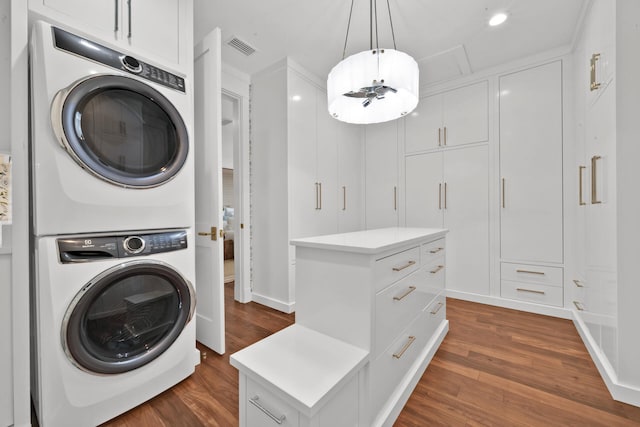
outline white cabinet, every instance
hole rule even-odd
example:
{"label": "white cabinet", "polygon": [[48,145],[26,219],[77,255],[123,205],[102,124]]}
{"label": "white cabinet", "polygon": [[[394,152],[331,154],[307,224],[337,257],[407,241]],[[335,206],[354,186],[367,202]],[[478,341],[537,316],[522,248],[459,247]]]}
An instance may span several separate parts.
{"label": "white cabinet", "polygon": [[29,8],[36,17],[41,18],[79,30],[92,37],[109,42],[138,54],[147,56],[152,60],[176,66],[185,67],[191,66],[188,62],[192,56],[193,44],[192,28],[193,12],[192,0],[29,0]]}
{"label": "white cabinet", "polygon": [[614,2],[600,1],[593,1],[585,17],[583,32],[584,49],[580,53],[577,59],[576,67],[579,72],[587,77],[587,81],[578,89],[586,94],[587,105],[592,105],[599,97],[613,79],[615,72],[615,49],[616,19]]}
{"label": "white cabinet", "polygon": [[500,221],[501,259],[539,263],[563,263],[563,229],[562,118],[562,63],[557,61],[499,77],[499,106],[501,198]]}
{"label": "white cabinet", "polygon": [[488,109],[488,84],[486,80],[478,83],[448,91],[441,94],[433,95],[421,99],[417,108],[409,115],[404,118],[406,135],[405,152],[412,153],[449,146],[453,146],[488,141],[488,124],[489,120]]}
{"label": "white cabinet", "polygon": [[298,284],[296,324],[366,350],[369,354],[368,381],[364,382],[363,398],[368,409],[362,425],[371,426],[391,425],[397,416],[417,381],[423,373],[448,330],[444,290],[447,265],[445,261],[445,235],[447,231],[442,229],[405,228],[388,228],[294,240],[297,254],[296,276]]}
{"label": "white cabinet", "polygon": [[365,213],[366,228],[371,229],[394,226],[398,226],[398,209],[399,199],[398,176],[398,136],[400,121],[396,120],[383,123],[365,126],[365,167],[366,175],[365,204],[366,202]]}
{"label": "white cabinet", "polygon": [[405,161],[405,207],[406,225],[410,227],[443,227],[448,229],[447,244],[448,257],[447,266],[447,288],[456,291],[486,295],[489,295],[489,249],[488,148],[485,144],[471,147],[406,156]]}
{"label": "white cabinet", "polygon": [[292,311],[295,298],[295,249],[289,245],[289,239],[363,229],[363,147],[362,128],[337,121],[329,116],[326,105],[326,94],[314,77],[290,60],[286,59],[252,77],[252,214],[253,300],[283,311]]}

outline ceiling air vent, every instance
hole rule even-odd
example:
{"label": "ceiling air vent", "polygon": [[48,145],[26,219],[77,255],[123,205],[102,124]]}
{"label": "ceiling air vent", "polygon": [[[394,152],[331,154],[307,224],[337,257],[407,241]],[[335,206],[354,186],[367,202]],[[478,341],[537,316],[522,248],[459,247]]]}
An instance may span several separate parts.
{"label": "ceiling air vent", "polygon": [[233,48],[237,50],[246,56],[249,56],[257,50],[244,41],[234,36],[233,36],[225,43]]}

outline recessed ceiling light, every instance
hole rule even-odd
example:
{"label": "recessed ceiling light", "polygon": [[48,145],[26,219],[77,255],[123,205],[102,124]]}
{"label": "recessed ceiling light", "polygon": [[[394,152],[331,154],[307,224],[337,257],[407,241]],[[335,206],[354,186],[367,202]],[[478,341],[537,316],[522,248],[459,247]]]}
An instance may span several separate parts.
{"label": "recessed ceiling light", "polygon": [[489,21],[489,25],[492,26],[497,26],[505,22],[508,16],[504,13],[496,13]]}
{"label": "recessed ceiling light", "polygon": [[291,97],[292,101],[296,101],[296,102],[301,100],[303,98],[299,95],[294,95]]}

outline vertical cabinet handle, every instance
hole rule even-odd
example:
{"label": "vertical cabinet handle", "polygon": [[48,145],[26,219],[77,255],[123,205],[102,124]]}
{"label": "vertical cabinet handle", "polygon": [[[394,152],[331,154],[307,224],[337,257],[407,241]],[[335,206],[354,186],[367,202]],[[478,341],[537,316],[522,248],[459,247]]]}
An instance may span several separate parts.
{"label": "vertical cabinet handle", "polygon": [[128,38],[130,42],[132,35],[132,21],[131,4],[132,0],[127,0],[128,4]]}
{"label": "vertical cabinet handle", "polygon": [[442,208],[442,201],[441,203],[442,197],[442,183],[439,183],[438,186],[439,186],[438,195],[438,209],[441,210]]}
{"label": "vertical cabinet handle", "polygon": [[114,27],[114,31],[116,34],[119,30],[119,1],[121,0],[114,0],[115,6],[115,12]]}
{"label": "vertical cabinet handle", "polygon": [[447,144],[447,128],[448,127],[444,126],[443,133],[444,136],[443,141],[443,145],[446,146]]}
{"label": "vertical cabinet handle", "polygon": [[597,160],[601,159],[601,156],[596,156],[591,157],[591,174],[592,172],[591,179],[591,204],[599,204],[603,201],[598,200],[597,189],[596,184],[597,186]]}
{"label": "vertical cabinet handle", "polygon": [[346,209],[346,202],[347,198],[346,193],[346,186],[344,186],[342,187],[343,193],[343,206],[342,210],[345,211]]}
{"label": "vertical cabinet handle", "polygon": [[319,208],[321,211],[322,207],[322,183],[320,182],[318,183],[319,187]]}
{"label": "vertical cabinet handle", "polygon": [[447,184],[445,181],[444,186],[444,209],[447,209]]}
{"label": "vertical cabinet handle", "polygon": [[504,208],[506,207],[505,200],[505,178],[502,178],[501,183],[501,207]]}
{"label": "vertical cabinet handle", "polygon": [[438,146],[441,146],[441,128],[438,128]]}
{"label": "vertical cabinet handle", "polygon": [[319,195],[318,186],[318,182],[316,182],[314,183],[315,189],[315,210],[318,210],[319,208]]}
{"label": "vertical cabinet handle", "polygon": [[583,194],[583,172],[586,168],[586,166],[579,166],[579,205],[582,206],[586,205],[586,202],[584,201]]}
{"label": "vertical cabinet handle", "polygon": [[601,85],[601,83],[597,82],[596,67],[596,65],[601,56],[600,53],[596,53],[594,54],[593,54],[590,60],[590,91],[593,91],[599,89]]}
{"label": "vertical cabinet handle", "polygon": [[394,210],[397,210],[397,186],[394,186],[393,200],[394,206]]}
{"label": "vertical cabinet handle", "polygon": [[280,416],[279,417],[273,414],[260,403],[259,402],[259,395],[258,397],[257,395],[252,398],[249,399],[249,402],[257,408],[266,415],[277,424],[280,425],[283,423],[286,418],[284,414]]}

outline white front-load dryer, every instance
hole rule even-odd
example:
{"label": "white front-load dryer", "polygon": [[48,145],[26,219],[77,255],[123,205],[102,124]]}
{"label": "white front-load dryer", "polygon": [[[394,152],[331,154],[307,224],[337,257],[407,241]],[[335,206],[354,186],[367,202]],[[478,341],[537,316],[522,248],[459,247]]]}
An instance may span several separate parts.
{"label": "white front-load dryer", "polygon": [[176,384],[191,374],[199,361],[199,353],[196,348],[194,311],[195,305],[193,248],[188,244],[192,237],[187,230],[166,230],[131,234],[109,234],[50,236],[36,239],[36,278],[32,296],[32,341],[32,397],[40,425],[44,427],[69,426],[95,426],[134,407]]}
{"label": "white front-load dryer", "polygon": [[163,228],[171,227],[186,228],[193,225],[194,203],[193,146],[190,142],[192,131],[192,100],[190,80],[184,76],[148,63],[130,53],[116,51],[104,44],[42,22],[35,22],[31,42],[31,109],[34,234],[40,236],[92,232]]}

